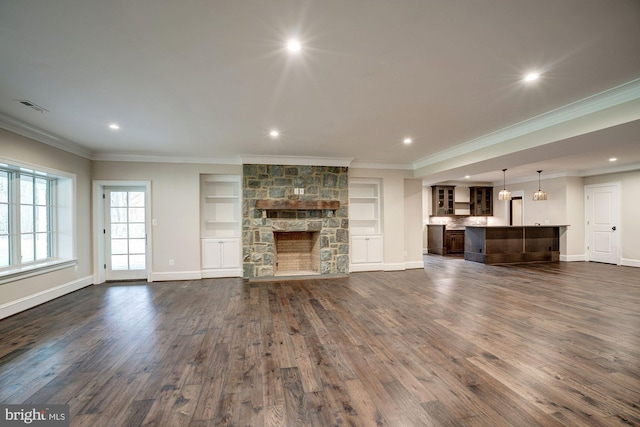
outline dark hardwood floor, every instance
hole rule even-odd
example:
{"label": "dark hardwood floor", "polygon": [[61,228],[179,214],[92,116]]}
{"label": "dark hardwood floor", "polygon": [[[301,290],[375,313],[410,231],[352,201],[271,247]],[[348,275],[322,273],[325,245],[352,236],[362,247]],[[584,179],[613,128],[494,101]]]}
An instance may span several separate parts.
{"label": "dark hardwood floor", "polygon": [[22,313],[0,321],[0,403],[69,403],[72,426],[204,426],[208,425],[279,426],[383,425],[388,426],[640,426],[640,269],[593,263],[562,263],[515,266],[488,266],[455,258],[425,256],[426,269],[401,272],[352,273],[349,278],[248,284],[237,278],[178,282],[105,284],[86,288]]}

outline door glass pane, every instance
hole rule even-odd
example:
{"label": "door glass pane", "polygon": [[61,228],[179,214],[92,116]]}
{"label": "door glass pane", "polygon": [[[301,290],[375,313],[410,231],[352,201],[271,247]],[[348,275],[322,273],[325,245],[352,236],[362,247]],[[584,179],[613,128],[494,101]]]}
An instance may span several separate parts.
{"label": "door glass pane", "polygon": [[127,206],[127,192],[117,192],[115,191],[110,193],[110,203],[111,207],[123,207]]}
{"label": "door glass pane", "polygon": [[114,223],[120,223],[127,222],[127,208],[111,208],[111,222]]}
{"label": "door glass pane", "polygon": [[111,258],[111,269],[114,270],[128,270],[128,255],[112,255]]}
{"label": "door glass pane", "polygon": [[130,239],[129,242],[129,253],[132,254],[144,254],[145,252],[145,240],[143,239]]}
{"label": "door glass pane", "polygon": [[130,224],[129,227],[129,237],[134,238],[144,238],[145,236],[145,224],[143,223],[137,223],[135,224]]}
{"label": "door glass pane", "polygon": [[129,206],[132,207],[144,207],[145,205],[145,201],[144,192],[130,192],[129,195]]}
{"label": "door glass pane", "polygon": [[112,254],[127,254],[128,252],[128,240],[126,239],[112,239],[111,244],[111,250]]}
{"label": "door glass pane", "polygon": [[127,224],[112,224],[111,227],[111,237],[114,238],[126,238],[128,237],[127,232]]}
{"label": "door glass pane", "polygon": [[130,269],[133,270],[144,270],[145,268],[145,255],[131,255],[130,258]]}
{"label": "door glass pane", "polygon": [[144,221],[145,213],[145,209],[143,208],[130,208],[129,211],[129,216],[128,221],[134,223],[132,222],[143,223]]}

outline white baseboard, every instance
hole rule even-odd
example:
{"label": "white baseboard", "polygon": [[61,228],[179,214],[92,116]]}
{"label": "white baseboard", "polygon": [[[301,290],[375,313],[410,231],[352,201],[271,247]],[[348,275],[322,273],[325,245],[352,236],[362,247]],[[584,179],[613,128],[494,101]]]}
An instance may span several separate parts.
{"label": "white baseboard", "polygon": [[201,274],[203,278],[217,278],[238,277],[242,277],[243,273],[242,269],[209,269],[207,270],[202,270]]}
{"label": "white baseboard", "polygon": [[405,265],[406,269],[423,269],[424,267],[424,261],[411,261],[409,262],[405,262]]}
{"label": "white baseboard", "polygon": [[640,267],[640,260],[630,259],[623,259],[625,258],[621,259],[621,265],[624,266],[636,267]]}
{"label": "white baseboard", "polygon": [[585,254],[582,254],[578,255],[560,255],[560,261],[565,262],[569,262],[586,261],[586,256]]}
{"label": "white baseboard", "polygon": [[383,270],[386,271],[401,271],[406,269],[406,264],[404,263],[385,263],[384,266]]}
{"label": "white baseboard", "polygon": [[350,264],[349,268],[349,272],[381,271],[403,271],[409,269],[420,269],[424,268],[424,261],[409,261],[411,262],[399,263],[372,263],[354,264]]}
{"label": "white baseboard", "polygon": [[378,271],[383,270],[383,264],[381,263],[364,263],[360,264],[350,264],[349,269],[350,272],[357,272],[374,271]]}
{"label": "white baseboard", "polygon": [[151,282],[162,281],[170,281],[193,280],[197,280],[202,279],[202,272],[198,270],[199,271],[186,271],[164,272],[151,272]]}
{"label": "white baseboard", "polygon": [[39,305],[80,289],[93,284],[93,276],[86,276],[86,277],[52,288],[0,305],[0,319],[2,319]]}

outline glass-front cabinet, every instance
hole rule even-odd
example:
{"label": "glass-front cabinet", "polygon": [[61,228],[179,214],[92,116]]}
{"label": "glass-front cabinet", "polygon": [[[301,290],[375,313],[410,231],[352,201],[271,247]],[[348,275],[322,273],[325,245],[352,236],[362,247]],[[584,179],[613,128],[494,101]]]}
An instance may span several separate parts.
{"label": "glass-front cabinet", "polygon": [[471,215],[476,216],[493,216],[493,187],[470,187]]}
{"label": "glass-front cabinet", "polygon": [[455,186],[432,186],[432,216],[444,216],[455,215],[454,207],[455,199],[454,194]]}

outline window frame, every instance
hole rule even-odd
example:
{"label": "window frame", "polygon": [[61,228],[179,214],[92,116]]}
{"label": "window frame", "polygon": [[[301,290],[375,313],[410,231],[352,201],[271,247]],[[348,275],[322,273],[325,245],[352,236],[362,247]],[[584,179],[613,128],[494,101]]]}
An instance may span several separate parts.
{"label": "window frame", "polygon": [[[77,265],[75,227],[76,202],[75,197],[75,175],[53,169],[0,158],[0,171],[7,172],[8,182],[8,235],[9,249],[8,260],[9,264],[0,266],[0,284]],[[47,258],[37,258],[37,241],[33,241],[33,259],[23,262],[21,246],[23,235],[31,235],[35,240],[37,235],[44,233],[37,228],[38,220],[35,214],[38,207],[46,208],[47,224],[46,228],[47,242]],[[31,201],[24,204],[20,197],[21,183],[24,177],[30,177],[32,184]],[[46,180],[46,200],[44,205],[37,203],[35,184],[40,179]],[[25,207],[32,209],[31,231],[25,231],[22,223],[21,212]]]}

